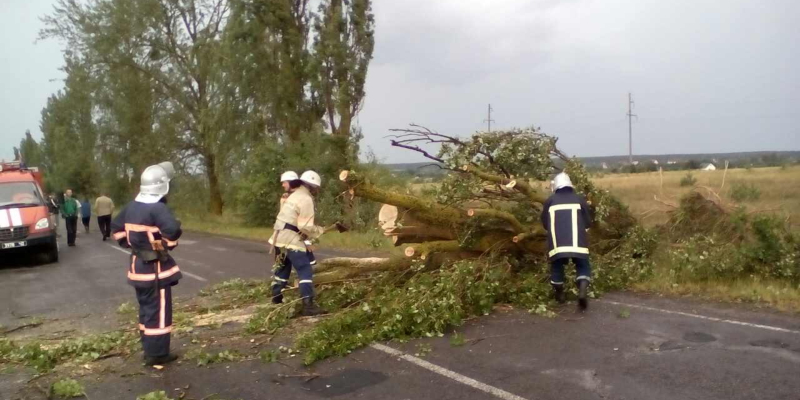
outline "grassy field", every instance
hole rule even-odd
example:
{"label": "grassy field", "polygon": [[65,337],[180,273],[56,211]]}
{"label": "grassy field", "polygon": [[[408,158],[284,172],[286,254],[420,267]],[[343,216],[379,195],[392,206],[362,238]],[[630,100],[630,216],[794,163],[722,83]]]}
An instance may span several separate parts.
{"label": "grassy field", "polygon": [[[667,222],[670,207],[654,199],[656,195],[661,201],[677,205],[681,197],[700,186],[709,187],[719,194],[724,203],[742,205],[752,212],[763,212],[779,215],[786,220],[793,231],[800,232],[800,166],[781,168],[734,169],[725,171],[692,172],[697,182],[692,186],[681,186],[679,181],[686,176],[687,171],[676,171],[663,173],[617,174],[595,177],[595,183],[608,190],[625,203],[644,225],[653,226]],[[737,279],[722,279],[678,283],[670,272],[672,265],[665,253],[657,257],[656,270],[651,278],[634,286],[637,291],[686,296],[711,300],[766,306],[787,312],[800,313],[800,288],[786,282],[748,277]],[[733,188],[741,185],[750,185],[760,192],[759,198],[741,202],[733,200]]]}
{"label": "grassy field", "polygon": [[[800,230],[800,166],[782,168],[729,169],[726,174],[724,170],[710,171],[693,171],[692,175],[696,180],[695,186],[681,186],[679,181],[687,175],[687,171],[678,171],[664,172],[662,176],[659,172],[632,174],[610,174],[595,177],[594,182],[601,187],[607,189],[625,203],[645,226],[652,226],[666,222],[668,218],[667,212],[672,208],[655,200],[653,196],[658,196],[659,200],[676,205],[681,197],[698,186],[704,186],[712,189],[719,194],[725,203],[745,205],[751,212],[767,212],[781,215],[788,219],[793,230]],[[757,199],[738,203],[731,198],[732,190],[738,185],[751,185],[759,190],[761,196]]]}

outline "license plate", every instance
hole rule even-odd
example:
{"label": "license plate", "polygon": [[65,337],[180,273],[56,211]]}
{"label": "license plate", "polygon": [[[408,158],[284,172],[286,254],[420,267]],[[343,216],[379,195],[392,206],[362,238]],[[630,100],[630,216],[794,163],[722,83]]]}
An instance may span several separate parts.
{"label": "license plate", "polygon": [[15,248],[24,247],[28,244],[27,243],[26,241],[21,241],[19,242],[15,242],[1,244],[3,249]]}

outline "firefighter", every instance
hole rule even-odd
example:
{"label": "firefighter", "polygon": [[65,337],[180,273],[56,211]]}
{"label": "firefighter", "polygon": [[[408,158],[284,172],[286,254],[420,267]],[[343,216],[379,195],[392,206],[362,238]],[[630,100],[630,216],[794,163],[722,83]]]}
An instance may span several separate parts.
{"label": "firefighter", "polygon": [[[292,181],[296,181],[300,179],[296,172],[292,171],[286,171],[280,176],[282,186],[284,190],[280,200],[280,206],[282,206],[291,193],[292,189],[291,184]],[[313,253],[313,242],[305,238],[304,243],[306,245],[307,253],[310,263],[312,266],[317,264],[315,257]]]}
{"label": "firefighter", "polygon": [[544,228],[547,232],[547,236],[551,269],[551,284],[553,288],[555,298],[560,304],[565,302],[564,282],[565,278],[564,267],[571,259],[575,265],[577,276],[576,281],[580,309],[585,310],[588,306],[587,292],[591,279],[587,231],[591,225],[591,219],[590,210],[585,199],[575,192],[569,176],[562,172],[556,176],[550,185],[554,192],[543,205],[541,220]]}
{"label": "firefighter", "polygon": [[167,205],[167,198],[174,169],[171,163],[164,162],[146,168],[141,176],[140,191],[136,198],[123,209],[111,223],[111,230],[113,237],[122,247],[131,249],[130,263],[127,271],[128,283],[134,287],[139,305],[139,327],[145,362],[148,366],[165,364],[175,360],[177,356],[170,353],[170,344],[172,325],[172,298],[171,289],[182,277],[179,267],[168,251],[175,248],[182,233],[180,222],[173,216]]}
{"label": "firefighter", "polygon": [[324,233],[325,228],[314,225],[314,196],[318,194],[321,183],[321,177],[314,171],[305,171],[299,179],[290,181],[288,185],[291,191],[288,197],[283,202],[274,226],[274,233],[268,242],[273,245],[276,257],[276,266],[272,288],[273,303],[278,304],[283,302],[282,290],[286,287],[292,268],[296,269],[299,279],[299,288],[303,303],[302,316],[309,316],[318,315],[325,312],[314,304],[313,276],[311,262],[308,255],[305,240],[316,239]]}

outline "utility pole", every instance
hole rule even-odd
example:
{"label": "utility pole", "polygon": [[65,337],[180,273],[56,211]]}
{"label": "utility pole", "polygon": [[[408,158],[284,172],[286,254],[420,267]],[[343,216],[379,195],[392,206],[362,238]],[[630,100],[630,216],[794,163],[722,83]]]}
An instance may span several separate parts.
{"label": "utility pole", "polygon": [[631,93],[628,94],[629,99],[628,104],[629,107],[627,115],[629,120],[629,162],[632,166],[633,160],[632,153],[633,155],[632,146],[632,118],[638,116],[632,113],[632,109],[634,102],[633,102]]}
{"label": "utility pole", "polygon": [[488,118],[483,121],[488,123],[488,132],[491,132],[491,123],[496,121],[494,121],[491,117],[491,114],[493,110],[491,104],[489,104],[488,107]]}

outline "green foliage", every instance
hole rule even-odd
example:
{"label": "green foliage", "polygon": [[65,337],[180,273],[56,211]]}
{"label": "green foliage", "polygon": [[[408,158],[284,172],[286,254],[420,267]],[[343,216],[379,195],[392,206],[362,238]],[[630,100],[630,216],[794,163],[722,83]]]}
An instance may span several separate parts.
{"label": "green foliage", "polygon": [[455,347],[459,347],[464,345],[466,342],[464,336],[456,332],[451,336],[450,341],[451,346]]}
{"label": "green foliage", "polygon": [[618,317],[622,319],[626,319],[630,317],[631,314],[629,309],[625,308],[624,308],[619,312]]}
{"label": "green foliage", "polygon": [[745,220],[747,235],[731,238],[724,233],[713,235],[700,234],[680,241],[681,247],[670,252],[673,267],[671,273],[677,282],[726,278],[754,277],[780,279],[795,283],[800,282],[800,248],[797,237],[788,230],[780,220],[766,216],[758,216],[751,221]]}
{"label": "green foliage", "polygon": [[73,379],[63,379],[54,383],[51,387],[50,393],[52,397],[64,399],[68,399],[73,398],[80,397],[84,396],[84,389],[80,383]]}
{"label": "green foliage", "polygon": [[168,397],[165,391],[155,391],[143,395],[137,396],[136,400],[175,400],[169,397]]}
{"label": "green foliage", "polygon": [[280,351],[274,350],[270,350],[266,351],[267,350],[259,352],[259,358],[262,362],[267,363],[272,363],[277,362],[280,358]]}
{"label": "green foliage", "polygon": [[[325,319],[298,337],[296,344],[305,354],[307,364],[335,355],[345,355],[355,349],[375,341],[441,336],[451,327],[458,326],[468,317],[488,314],[497,303],[509,302],[541,315],[552,316],[548,267],[527,259],[524,264],[531,267],[516,273],[510,263],[501,259],[479,261],[471,260],[460,261],[434,272],[419,272],[397,285],[389,284],[390,280],[380,284],[373,284],[370,291],[357,285],[352,296],[339,292],[330,293],[329,306],[341,305],[347,308]],[[648,275],[652,263],[649,258],[654,246],[654,233],[634,230],[627,245],[622,245],[615,255],[592,260],[599,272],[593,281],[593,291],[597,293],[629,284]]]}
{"label": "green foliage", "polygon": [[296,302],[292,302],[285,296],[284,300],[285,304],[276,306],[272,305],[259,307],[253,315],[247,322],[245,326],[245,331],[250,334],[255,334],[274,333],[279,329],[287,325],[292,317],[297,314]]}
{"label": "green foliage", "polygon": [[0,339],[0,362],[16,363],[31,367],[40,372],[48,372],[59,364],[72,361],[84,363],[96,360],[104,355],[115,352],[130,352],[138,343],[138,336],[130,332],[115,332],[104,334],[87,336],[65,341],[56,346],[45,346],[37,342],[32,342],[22,345],[18,345],[8,339]]}
{"label": "green foliage", "polygon": [[243,359],[242,355],[237,351],[233,350],[226,350],[215,353],[207,352],[201,349],[196,349],[187,353],[185,357],[187,359],[196,361],[197,366],[205,366],[212,364],[227,362],[233,362]]}
{"label": "green foliage", "polygon": [[[277,211],[270,192],[278,184],[271,168],[255,173],[265,152],[260,147],[266,142],[280,155],[288,149],[302,148],[303,134],[314,134],[330,157],[320,160],[321,151],[308,153],[312,161],[297,168],[290,163],[272,166],[305,169],[322,166],[336,170],[357,160],[359,128],[351,126],[365,97],[364,84],[374,45],[374,22],[370,0],[321,2],[317,13],[303,1],[297,4],[284,1],[145,0],[134,2],[100,0],[86,3],[60,0],[51,14],[43,18],[45,26],[39,37],[59,39],[66,44],[66,89],[51,98],[43,111],[42,127],[45,137],[42,146],[50,189],[60,191],[68,186],[83,194],[106,191],[119,201],[128,199],[138,184],[134,178],[148,165],[164,160],[185,160],[176,166],[190,182],[195,200],[202,193],[206,199],[193,203],[179,199],[177,204],[199,207],[205,205],[216,214],[222,214],[223,203],[235,203],[243,197],[258,203],[244,213],[261,218],[253,223],[263,223]],[[21,150],[32,158],[35,152],[29,146]],[[332,134],[323,133],[326,122]],[[193,185],[202,176],[202,186]]]}
{"label": "green foliage", "polygon": [[690,171],[685,176],[681,178],[680,182],[680,186],[682,187],[686,187],[693,186],[697,183],[697,180]]}
{"label": "green foliage", "polygon": [[738,202],[742,202],[757,201],[761,196],[761,191],[753,184],[751,183],[733,182],[730,194],[732,199]]}
{"label": "green foliage", "polygon": [[117,313],[123,315],[127,315],[135,313],[138,311],[135,305],[134,305],[130,302],[125,302],[121,304],[120,305],[116,311]]}

